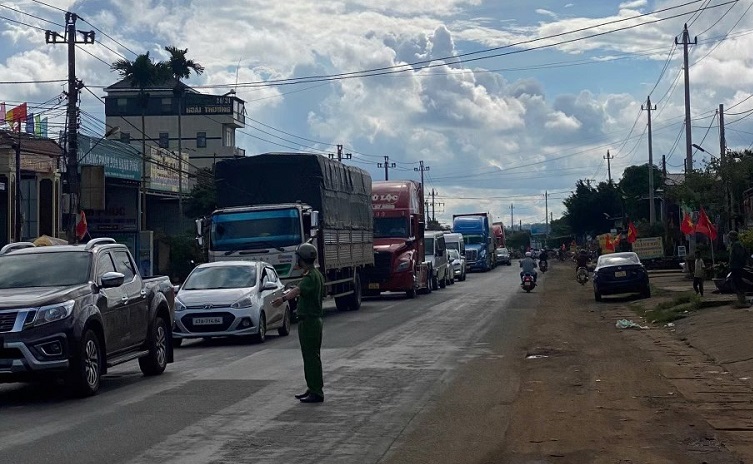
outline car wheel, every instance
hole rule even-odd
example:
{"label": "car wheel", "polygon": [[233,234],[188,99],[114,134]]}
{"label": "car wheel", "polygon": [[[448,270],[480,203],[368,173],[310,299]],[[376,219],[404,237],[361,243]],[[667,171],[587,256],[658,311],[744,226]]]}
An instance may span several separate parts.
{"label": "car wheel", "polygon": [[446,287],[448,283],[447,274],[446,270],[445,273],[442,278],[443,279],[439,280],[439,287],[442,288],[446,288]]}
{"label": "car wheel", "polygon": [[253,337],[255,342],[260,343],[264,343],[266,340],[266,329],[267,331],[266,322],[266,318],[264,313],[262,312],[259,319],[259,329],[257,334]]}
{"label": "car wheel", "polygon": [[285,310],[282,326],[278,330],[278,334],[281,336],[288,336],[290,332],[291,324],[291,312],[289,306]]}
{"label": "car wheel", "polygon": [[467,275],[465,271],[464,270],[461,277],[461,281],[466,281]]}
{"label": "car wheel", "polygon": [[174,338],[173,337],[172,342],[173,347],[177,348],[181,347],[184,341],[184,339],[182,338]]}
{"label": "car wheel", "polygon": [[157,316],[154,321],[148,339],[148,344],[149,354],[139,359],[139,365],[142,372],[145,376],[155,376],[163,373],[167,365],[168,335],[166,324],[162,317]]}
{"label": "car wheel", "polygon": [[601,302],[602,300],[602,296],[598,291],[594,291],[594,297],[596,302]]}
{"label": "car wheel", "polygon": [[72,394],[76,396],[83,397],[95,395],[100,387],[101,375],[104,364],[104,355],[99,337],[93,329],[86,329],[79,344],[78,348],[66,377],[66,384]]}
{"label": "car wheel", "polygon": [[454,285],[455,281],[454,272],[453,270],[449,277],[448,283],[450,284],[448,285]]}

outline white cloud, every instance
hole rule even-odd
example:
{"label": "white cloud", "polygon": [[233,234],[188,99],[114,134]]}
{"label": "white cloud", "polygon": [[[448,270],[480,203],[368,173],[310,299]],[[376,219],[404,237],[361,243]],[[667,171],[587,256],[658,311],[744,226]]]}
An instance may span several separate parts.
{"label": "white cloud", "polygon": [[633,0],[631,1],[624,2],[619,5],[620,10],[621,9],[635,9],[643,7],[648,5],[648,1],[646,0]]}
{"label": "white cloud", "polygon": [[557,14],[549,10],[543,9],[536,9],[535,11],[537,14],[547,16],[553,18],[557,18]]}

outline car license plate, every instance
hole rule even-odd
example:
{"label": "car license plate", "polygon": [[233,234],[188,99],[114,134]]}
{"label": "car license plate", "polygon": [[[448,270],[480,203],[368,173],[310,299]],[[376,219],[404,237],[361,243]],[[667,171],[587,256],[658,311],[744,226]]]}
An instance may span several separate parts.
{"label": "car license plate", "polygon": [[221,317],[205,317],[201,318],[194,318],[193,321],[193,325],[219,325],[223,323],[223,318]]}
{"label": "car license plate", "polygon": [[627,274],[626,271],[619,271],[615,272],[615,277],[618,278],[622,277],[626,277]]}
{"label": "car license plate", "polygon": [[369,289],[373,289],[378,290],[380,287],[379,283],[370,283],[368,287]]}

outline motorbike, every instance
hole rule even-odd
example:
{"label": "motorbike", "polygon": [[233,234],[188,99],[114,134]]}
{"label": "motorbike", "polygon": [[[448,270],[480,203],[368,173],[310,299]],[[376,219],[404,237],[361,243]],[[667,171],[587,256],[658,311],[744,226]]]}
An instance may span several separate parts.
{"label": "motorbike", "polygon": [[576,272],[576,279],[579,284],[584,285],[589,281],[589,278],[588,271],[586,267],[579,267]]}
{"label": "motorbike", "polygon": [[540,261],[539,264],[539,268],[543,274],[544,273],[548,270],[548,262],[546,261]]}
{"label": "motorbike", "polygon": [[527,292],[528,293],[529,293],[535,288],[536,284],[533,275],[530,273],[525,273],[523,276],[521,284],[521,288]]}

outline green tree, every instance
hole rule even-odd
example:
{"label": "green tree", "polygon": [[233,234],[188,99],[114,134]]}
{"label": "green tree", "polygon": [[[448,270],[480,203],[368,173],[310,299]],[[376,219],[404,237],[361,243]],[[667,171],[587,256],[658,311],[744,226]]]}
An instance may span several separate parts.
{"label": "green tree", "polygon": [[575,191],[563,202],[566,208],[563,218],[574,234],[580,236],[589,234],[593,236],[611,230],[615,220],[609,218],[621,217],[623,208],[617,188],[613,185],[603,181],[594,187],[589,180],[578,180]]}
{"label": "green tree", "polygon": [[[617,185],[619,193],[624,201],[626,215],[633,220],[649,220],[650,205],[649,201],[649,165],[648,163],[641,165],[628,166],[624,171],[621,179]],[[662,172],[658,167],[652,165],[654,182],[654,190],[663,189],[665,184]],[[659,218],[658,201],[654,217]]]}
{"label": "green tree", "polygon": [[202,169],[197,172],[197,181],[188,198],[184,210],[185,215],[190,218],[198,218],[210,215],[216,208],[216,187],[211,169]]}

